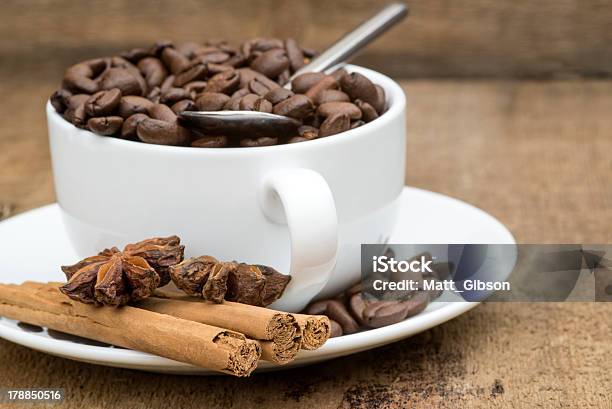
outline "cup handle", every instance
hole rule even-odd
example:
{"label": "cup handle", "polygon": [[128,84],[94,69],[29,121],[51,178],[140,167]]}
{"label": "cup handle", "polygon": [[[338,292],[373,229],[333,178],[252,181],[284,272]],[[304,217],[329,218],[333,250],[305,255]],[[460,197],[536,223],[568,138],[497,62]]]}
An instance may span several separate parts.
{"label": "cup handle", "polygon": [[320,174],[310,169],[291,169],[270,174],[264,179],[262,199],[262,208],[267,217],[274,222],[288,225],[291,241],[291,254],[290,273],[292,278],[282,297],[269,307],[286,311],[300,311],[321,291],[328,281],[335,266],[338,248],[338,225],[335,202],[328,184]]}

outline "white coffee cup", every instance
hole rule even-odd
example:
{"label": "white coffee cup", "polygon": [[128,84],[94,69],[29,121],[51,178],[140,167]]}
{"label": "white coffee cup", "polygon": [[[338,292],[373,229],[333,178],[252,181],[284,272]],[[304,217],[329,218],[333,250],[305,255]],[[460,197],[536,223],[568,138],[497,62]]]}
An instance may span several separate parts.
{"label": "white coffee cup", "polygon": [[211,255],[219,259],[268,265],[292,275],[292,279],[281,298],[272,307],[288,311],[300,311],[312,298],[332,295],[358,280],[360,275],[360,244],[386,242],[396,221],[400,196],[404,183],[405,155],[405,97],[398,83],[381,74],[364,68],[348,65],[347,70],[361,73],[384,88],[387,96],[388,110],[375,121],[338,135],[307,142],[267,147],[208,149],[154,145],[100,136],[75,127],[60,116],[47,104],[48,127],[57,198],[70,239],[80,256],[86,257],[110,246],[119,246],[154,236],[179,235],[186,246],[186,256]]}

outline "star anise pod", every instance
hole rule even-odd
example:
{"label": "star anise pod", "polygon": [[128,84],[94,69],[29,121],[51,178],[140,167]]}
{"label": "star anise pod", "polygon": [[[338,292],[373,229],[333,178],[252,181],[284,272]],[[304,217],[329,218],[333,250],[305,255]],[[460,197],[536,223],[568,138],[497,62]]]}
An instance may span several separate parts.
{"label": "star anise pod", "polygon": [[263,274],[265,278],[264,292],[263,305],[267,305],[271,304],[279,298],[280,298],[291,279],[291,276],[283,274],[268,266],[258,265],[257,266]]}
{"label": "star anise pod", "polygon": [[155,238],[127,245],[122,252],[115,247],[104,250],[97,255],[89,257],[71,266],[63,266],[62,269],[69,282],[60,288],[61,292],[78,301],[89,304],[117,306],[146,298],[163,282],[160,275],[168,274],[167,270],[173,262],[177,263],[181,261],[183,257],[184,246],[180,245],[180,239],[175,236],[165,238]]}
{"label": "star anise pod", "polygon": [[170,282],[169,267],[179,263],[183,260],[184,254],[184,246],[180,244],[180,239],[177,235],[164,238],[154,238],[131,244],[125,245],[124,252],[137,256],[143,257],[155,270],[160,275],[160,287],[164,286]]}
{"label": "star anise pod", "polygon": [[267,306],[279,298],[292,277],[280,273],[270,267],[259,265],[251,265],[243,263],[227,262],[221,262],[210,256],[203,256],[189,259],[169,268],[172,280],[178,288],[193,296],[199,296],[209,301],[219,303],[224,300],[259,306]]}

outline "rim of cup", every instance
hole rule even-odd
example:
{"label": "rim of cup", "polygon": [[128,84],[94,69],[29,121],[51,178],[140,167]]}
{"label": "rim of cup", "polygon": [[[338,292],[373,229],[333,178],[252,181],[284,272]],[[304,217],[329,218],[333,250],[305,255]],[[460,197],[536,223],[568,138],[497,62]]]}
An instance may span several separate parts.
{"label": "rim of cup", "polygon": [[386,95],[388,108],[380,117],[357,128],[348,130],[338,134],[305,142],[258,147],[198,148],[182,146],[160,145],[98,135],[88,130],[77,128],[57,113],[48,100],[46,108],[48,118],[57,125],[72,128],[71,132],[79,132],[78,143],[102,143],[127,149],[162,151],[199,155],[211,154],[215,155],[226,154],[245,154],[263,151],[269,152],[274,151],[279,152],[292,149],[319,148],[333,144],[350,143],[351,140],[370,137],[380,131],[387,123],[403,113],[406,103],[406,97],[401,87],[397,82],[385,75],[373,70],[348,63],[345,67],[349,72],[358,72],[366,76],[373,82],[383,87]]}

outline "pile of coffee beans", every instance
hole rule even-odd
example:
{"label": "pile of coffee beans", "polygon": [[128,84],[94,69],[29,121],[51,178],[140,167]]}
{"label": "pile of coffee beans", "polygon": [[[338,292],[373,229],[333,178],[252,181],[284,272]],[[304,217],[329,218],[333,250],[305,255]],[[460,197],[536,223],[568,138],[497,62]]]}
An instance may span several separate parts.
{"label": "pile of coffee beans", "polygon": [[[368,282],[367,279],[354,285],[335,297],[314,302],[305,309],[303,313],[317,315],[326,315],[331,321],[332,337],[346,335],[369,329],[383,327],[400,322],[423,311],[431,301],[435,300],[441,295],[442,291],[423,289],[420,284],[418,290],[401,292],[391,291],[376,298],[364,290],[363,282]],[[443,280],[448,278],[453,268],[452,263],[435,263],[431,265],[433,272],[426,275],[419,273],[410,273],[413,280],[422,282],[424,280]],[[431,255],[427,254],[428,259],[431,259]]]}
{"label": "pile of coffee beans", "polygon": [[[236,47],[224,41],[207,41],[202,44],[192,42],[176,45],[169,41],[160,41],[147,49],[134,49],[117,56],[84,61],[67,68],[61,88],[51,95],[51,102],[56,111],[77,127],[90,130],[96,134],[156,144],[213,148],[265,146],[306,141],[329,136],[360,126],[375,119],[385,111],[385,94],[383,89],[361,74],[340,69],[329,75],[321,73],[305,73],[291,81],[292,91],[280,86],[287,82],[292,74],[309,62],[314,55],[313,51],[300,47],[294,39],[253,38]],[[221,129],[205,133],[177,118],[177,113],[184,111],[217,111],[222,110],[246,110],[273,113],[297,120],[295,128],[285,134],[249,135],[248,126],[237,136]]]}

